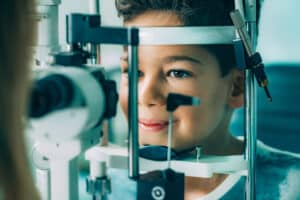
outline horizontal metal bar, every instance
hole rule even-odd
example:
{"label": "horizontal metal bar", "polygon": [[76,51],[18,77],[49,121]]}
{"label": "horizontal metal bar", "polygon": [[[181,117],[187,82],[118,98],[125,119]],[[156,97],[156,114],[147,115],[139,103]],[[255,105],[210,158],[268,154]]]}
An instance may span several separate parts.
{"label": "horizontal metal bar", "polygon": [[[170,45],[212,44],[233,44],[233,40],[235,39],[235,30],[233,26],[220,26],[198,27],[140,27],[136,28],[116,27],[108,27],[98,26],[98,16],[78,14],[72,14],[68,16],[67,25],[67,43],[82,43],[105,44],[134,45]],[[132,34],[138,36],[137,39],[130,41],[128,37],[131,30]]]}
{"label": "horizontal metal bar", "polygon": [[232,44],[234,39],[236,39],[234,26],[212,26],[210,27],[139,27],[139,45],[181,45],[202,44]]}
{"label": "horizontal metal bar", "polygon": [[[128,37],[129,31],[137,32],[138,35],[138,30],[124,27],[106,27],[100,26],[99,16],[95,15],[89,15],[73,13],[67,16],[67,41],[70,45],[70,43],[81,43],[104,44],[109,44],[130,45],[136,45],[135,43],[138,43],[138,41],[132,40]],[[134,44],[130,42],[135,42]]]}
{"label": "horizontal metal bar", "polygon": [[130,45],[129,41],[128,40],[128,29],[124,28],[110,27],[99,27],[95,28],[88,28],[81,32],[79,31],[74,31],[71,36],[68,37],[71,38],[67,41],[70,43],[75,43],[79,42],[83,43],[104,44],[111,44],[126,45]]}

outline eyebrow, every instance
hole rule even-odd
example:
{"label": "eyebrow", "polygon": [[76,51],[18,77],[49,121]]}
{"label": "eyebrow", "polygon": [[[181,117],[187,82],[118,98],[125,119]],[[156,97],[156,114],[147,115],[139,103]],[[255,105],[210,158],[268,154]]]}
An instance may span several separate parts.
{"label": "eyebrow", "polygon": [[[169,56],[163,59],[163,63],[168,63],[180,61],[185,61],[192,62],[197,64],[201,64],[201,61],[197,59],[187,56]],[[120,58],[123,60],[128,60],[128,53],[125,53],[127,54],[121,56]]]}
{"label": "eyebrow", "polygon": [[200,60],[194,58],[189,56],[183,56],[179,55],[181,56],[169,56],[163,59],[163,63],[170,63],[180,61],[185,61],[194,63],[198,64],[202,64]]}

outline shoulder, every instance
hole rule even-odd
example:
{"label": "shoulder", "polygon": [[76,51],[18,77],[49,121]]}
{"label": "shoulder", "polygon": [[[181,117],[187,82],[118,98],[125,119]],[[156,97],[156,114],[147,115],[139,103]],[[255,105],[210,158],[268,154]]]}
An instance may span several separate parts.
{"label": "shoulder", "polygon": [[261,166],[265,166],[274,167],[280,169],[282,168],[282,170],[292,168],[300,168],[300,154],[292,153],[287,151],[283,151],[269,146],[259,141],[258,140],[257,147],[257,163],[258,167]]}
{"label": "shoulder", "polygon": [[300,155],[277,149],[271,147],[266,145],[261,142],[258,142],[257,147],[257,182],[258,188],[263,189],[259,193],[266,195],[273,195],[278,196],[278,199],[296,199],[300,198],[300,194],[298,190],[300,187]]}

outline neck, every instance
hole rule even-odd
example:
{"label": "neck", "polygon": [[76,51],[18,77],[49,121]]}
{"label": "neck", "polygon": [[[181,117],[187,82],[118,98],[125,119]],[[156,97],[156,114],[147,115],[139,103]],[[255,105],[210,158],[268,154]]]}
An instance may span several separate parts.
{"label": "neck", "polygon": [[[224,174],[215,174],[210,178],[186,177],[185,178],[185,200],[192,200],[198,198],[207,194],[214,190],[214,189],[218,186],[226,179],[228,175]],[[227,155],[242,154],[243,150],[243,142],[240,141],[231,136],[225,139],[223,144],[218,143],[219,146],[215,146],[215,147],[219,147],[213,150],[209,149],[206,149],[205,154],[216,155]]]}
{"label": "neck", "polygon": [[212,191],[226,179],[227,175],[221,174],[216,174],[209,178],[203,178],[189,177],[185,177],[185,195],[184,199],[187,200],[193,200],[198,198],[202,196],[204,196]]}
{"label": "neck", "polygon": [[231,112],[228,112],[227,115],[221,123],[209,137],[205,139],[201,145],[203,153],[209,155],[233,155],[242,154],[244,150],[244,145],[243,141],[241,141],[234,137],[232,135],[228,130],[229,129],[228,125],[230,124]]}
{"label": "neck", "polygon": [[243,142],[239,140],[234,137],[229,133],[227,133],[222,136],[221,138],[219,133],[218,138],[208,138],[202,146],[203,150],[203,153],[209,155],[233,155],[242,154],[243,152],[244,146]]}
{"label": "neck", "polygon": [[[210,155],[235,155],[242,154],[244,149],[244,145],[242,141],[239,140],[234,137],[228,132],[224,132],[224,130],[227,130],[227,127],[221,126],[221,128],[217,129],[216,133],[211,135],[211,137],[207,138],[204,143],[206,143],[201,145],[203,154]],[[190,200],[198,198],[207,194],[214,190],[218,186],[226,179],[227,175],[223,174],[214,174],[212,178],[185,177],[185,200]]]}

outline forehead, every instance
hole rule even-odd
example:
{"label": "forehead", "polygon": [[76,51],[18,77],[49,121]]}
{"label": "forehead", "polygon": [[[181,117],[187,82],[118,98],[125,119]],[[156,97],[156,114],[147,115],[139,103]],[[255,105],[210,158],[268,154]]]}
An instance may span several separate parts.
{"label": "forehead", "polygon": [[[159,27],[163,26],[167,27],[180,26],[184,26],[184,25],[175,12],[169,11],[146,11],[129,20],[125,22],[124,23],[125,26],[146,27]],[[180,53],[187,54],[191,54],[192,52],[199,51],[202,53],[207,53],[204,48],[201,48],[200,45],[161,45],[157,46],[153,45],[148,45],[146,46],[139,46],[143,48],[141,49],[150,50],[155,48],[159,48],[162,52],[171,53],[171,54],[175,52]],[[125,45],[124,49],[127,50],[127,48]]]}
{"label": "forehead", "polygon": [[[139,58],[140,62],[145,63],[156,60],[158,62],[163,59],[167,57],[178,56],[188,56],[199,60],[204,63],[210,64],[213,63],[217,63],[216,57],[212,54],[204,47],[200,45],[156,45],[158,46],[152,45],[148,45],[146,46],[139,46]],[[129,20],[123,23],[126,26],[145,27],[176,26],[184,26],[184,25],[178,16],[175,12],[167,11],[146,11]],[[127,49],[125,46],[125,52]]]}
{"label": "forehead", "polygon": [[124,25],[127,26],[147,27],[156,26],[183,26],[183,24],[182,22],[176,13],[171,11],[146,11],[129,20],[124,22]]}

